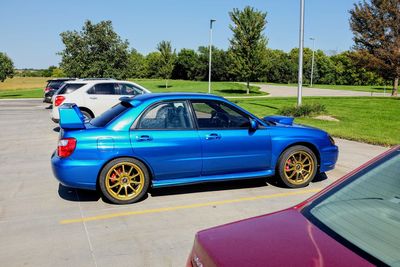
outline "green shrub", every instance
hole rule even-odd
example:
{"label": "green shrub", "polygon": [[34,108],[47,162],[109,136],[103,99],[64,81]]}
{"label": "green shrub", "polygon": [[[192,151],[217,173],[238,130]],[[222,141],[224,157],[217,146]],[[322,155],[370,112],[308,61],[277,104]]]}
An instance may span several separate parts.
{"label": "green shrub", "polygon": [[316,103],[314,104],[304,104],[299,107],[295,106],[287,106],[280,109],[279,109],[278,113],[285,116],[300,117],[304,117],[314,115],[318,115],[326,112],[326,108],[325,105]]}

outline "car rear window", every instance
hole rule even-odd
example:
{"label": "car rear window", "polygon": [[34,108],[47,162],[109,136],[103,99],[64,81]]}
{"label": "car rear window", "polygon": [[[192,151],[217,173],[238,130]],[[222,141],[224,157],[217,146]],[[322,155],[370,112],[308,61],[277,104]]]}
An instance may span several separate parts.
{"label": "car rear window", "polygon": [[59,94],[67,94],[71,93],[85,85],[84,83],[72,83],[70,84],[68,83],[66,84],[62,87],[58,93]]}
{"label": "car rear window", "polygon": [[47,87],[49,87],[53,89],[59,89],[63,83],[63,81],[50,81],[49,83],[48,81]]}
{"label": "car rear window", "polygon": [[99,116],[91,120],[90,123],[94,126],[99,127],[103,127],[110,123],[111,121],[120,115],[125,112],[130,108],[132,107],[129,103],[123,102],[121,102],[105,112]]}

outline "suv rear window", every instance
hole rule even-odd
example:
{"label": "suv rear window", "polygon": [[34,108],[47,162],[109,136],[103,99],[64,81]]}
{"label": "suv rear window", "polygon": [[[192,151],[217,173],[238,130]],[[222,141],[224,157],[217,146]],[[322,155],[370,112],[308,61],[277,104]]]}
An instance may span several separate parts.
{"label": "suv rear window", "polygon": [[54,89],[59,89],[64,82],[65,81],[49,81],[46,87],[48,87]]}
{"label": "suv rear window", "polygon": [[114,119],[132,107],[129,103],[123,102],[121,102],[105,112],[99,116],[91,120],[90,122],[93,126],[100,127],[104,127]]}
{"label": "suv rear window", "polygon": [[67,94],[71,93],[85,85],[84,83],[72,83],[70,84],[68,83],[66,84],[62,87],[58,93],[59,94]]}

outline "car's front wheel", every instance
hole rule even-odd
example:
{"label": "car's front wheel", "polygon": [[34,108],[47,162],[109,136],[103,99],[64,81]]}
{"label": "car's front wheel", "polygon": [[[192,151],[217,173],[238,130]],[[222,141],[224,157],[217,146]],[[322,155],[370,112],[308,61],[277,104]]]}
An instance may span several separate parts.
{"label": "car's front wheel", "polygon": [[282,182],[288,187],[293,188],[298,188],[307,186],[314,178],[317,172],[317,159],[313,151],[307,147],[299,145],[288,148],[284,151],[280,157],[278,163],[277,170]]}
{"label": "car's front wheel", "polygon": [[104,196],[113,203],[118,204],[128,204],[136,202],[142,198],[147,192],[148,186],[149,188],[150,179],[148,171],[145,165],[140,161],[130,158],[118,158],[105,165],[100,174],[99,183],[100,188]]}

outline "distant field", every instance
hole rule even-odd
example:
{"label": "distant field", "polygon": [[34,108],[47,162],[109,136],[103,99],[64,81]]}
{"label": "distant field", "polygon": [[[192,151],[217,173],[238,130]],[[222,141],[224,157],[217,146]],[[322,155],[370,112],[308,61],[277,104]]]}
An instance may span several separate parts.
{"label": "distant field", "polygon": [[[312,88],[326,89],[341,90],[359,91],[366,92],[379,92],[383,93],[386,91],[387,95],[391,93],[392,87],[390,86],[380,86],[370,85],[366,86],[350,85],[338,85],[318,84],[314,84]],[[267,83],[258,82],[253,84],[267,84],[279,86],[290,86],[297,87],[297,83],[284,84],[278,83]],[[305,84],[302,85],[305,87],[309,87],[309,85]]]}
{"label": "distant field", "polygon": [[[131,81],[135,82],[147,88],[153,92],[193,92],[208,93],[208,82],[202,81],[168,80],[168,88],[165,88],[165,80],[139,79],[131,79]],[[243,84],[231,82],[213,82],[211,87],[212,89],[210,93],[223,96],[246,96],[246,86]],[[251,86],[250,95],[255,96],[266,95],[266,93],[259,91],[259,87]]]}
{"label": "distant field", "polygon": [[[4,83],[0,83],[0,98],[39,98],[43,97],[43,90],[46,84],[46,81],[51,78],[38,77],[40,78],[32,77],[14,77],[16,78],[8,79]],[[198,81],[170,80],[168,83],[168,88],[165,88],[165,81],[156,79],[142,79],[138,80],[132,80],[154,92],[193,92],[208,93],[208,82]],[[223,96],[237,96],[246,95],[246,86],[242,84],[231,82],[212,82],[212,93]],[[251,86],[250,96],[266,95],[266,93],[259,91],[259,87],[255,86]]]}
{"label": "distant field", "polygon": [[[393,145],[400,144],[400,120],[397,120],[400,108],[400,98],[366,97],[303,97],[303,103],[317,103],[325,105],[327,110],[328,114],[339,120],[338,122],[320,120],[313,118],[295,118],[296,122],[321,128],[325,130],[334,136],[346,139],[388,146]],[[245,99],[235,100],[234,102],[257,115],[261,117],[277,113],[278,109],[284,106],[295,105],[297,98],[254,98],[252,99]]]}

